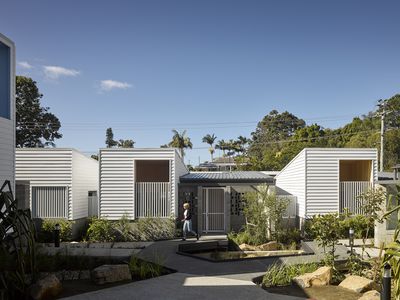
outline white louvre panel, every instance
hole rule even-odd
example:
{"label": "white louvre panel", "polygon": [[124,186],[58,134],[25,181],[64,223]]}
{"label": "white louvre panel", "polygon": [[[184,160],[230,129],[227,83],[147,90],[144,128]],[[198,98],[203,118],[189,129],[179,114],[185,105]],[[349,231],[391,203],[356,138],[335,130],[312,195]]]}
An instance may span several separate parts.
{"label": "white louvre panel", "polygon": [[32,214],[33,218],[68,218],[68,187],[32,187]]}
{"label": "white louvre panel", "polygon": [[182,159],[176,154],[177,150],[169,148],[162,148],[140,149],[138,148],[124,149],[105,148],[107,149],[100,149],[100,183],[99,206],[100,216],[113,220],[119,219],[125,214],[133,220],[136,214],[134,203],[135,191],[135,179],[134,160],[170,160],[170,187],[171,191],[170,204],[170,213],[175,213],[175,200],[177,192],[177,186],[179,179],[179,174],[175,174],[177,168],[181,174],[182,170],[181,162],[175,162]]}
{"label": "white louvre panel", "polygon": [[340,182],[340,212],[344,212],[346,208],[353,214],[362,214],[363,212],[361,207],[362,203],[356,198],[368,190],[373,187],[373,183],[364,181],[349,181],[347,182]]}
{"label": "white louvre panel", "polygon": [[169,182],[141,182],[136,184],[135,194],[136,212],[136,218],[151,217],[167,218],[171,217],[171,191],[171,186]]}
{"label": "white louvre panel", "polygon": [[88,196],[88,215],[89,217],[98,216],[98,197],[97,195],[95,196]]}

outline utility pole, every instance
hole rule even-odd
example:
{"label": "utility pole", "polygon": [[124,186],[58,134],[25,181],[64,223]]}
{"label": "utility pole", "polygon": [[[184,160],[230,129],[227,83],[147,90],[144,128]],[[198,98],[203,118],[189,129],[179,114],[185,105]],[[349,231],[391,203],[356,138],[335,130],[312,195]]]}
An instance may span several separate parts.
{"label": "utility pole", "polygon": [[378,100],[378,107],[382,109],[381,114],[380,112],[381,120],[381,124],[380,143],[380,160],[379,171],[382,172],[383,172],[384,168],[384,136],[386,128],[385,127],[385,117],[387,112],[386,110],[387,100],[383,100],[382,99]]}

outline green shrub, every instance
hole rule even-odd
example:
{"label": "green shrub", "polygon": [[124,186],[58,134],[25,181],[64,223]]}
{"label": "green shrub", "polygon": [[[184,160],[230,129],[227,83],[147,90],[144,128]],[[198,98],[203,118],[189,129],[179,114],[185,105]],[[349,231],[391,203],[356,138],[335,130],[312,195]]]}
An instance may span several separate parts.
{"label": "green shrub", "polygon": [[130,233],[134,240],[143,241],[151,241],[167,239],[171,239],[176,237],[176,233],[175,220],[172,218],[167,219],[157,218],[142,218],[131,224]]}
{"label": "green shrub", "polygon": [[239,232],[230,232],[228,235],[228,239],[232,240],[235,244],[239,245],[244,243],[252,245],[257,245],[253,242],[255,242],[255,238],[254,240],[248,231],[241,231]]}
{"label": "green shrub", "polygon": [[341,225],[340,236],[343,239],[348,239],[349,237],[349,230],[350,228],[354,229],[354,237],[358,239],[364,238],[366,236],[368,224],[369,224],[368,236],[373,238],[374,226],[370,224],[367,217],[363,215],[354,215],[352,216],[347,216],[341,221]]}
{"label": "green shrub", "polygon": [[113,242],[115,239],[115,230],[112,222],[109,220],[102,218],[92,217],[89,222],[89,227],[87,231],[87,237],[88,241],[105,242]]}
{"label": "green shrub", "polygon": [[294,277],[308,273],[313,272],[318,269],[319,265],[316,263],[310,263],[291,265],[284,265],[277,263],[269,266],[263,278],[262,285],[266,287],[281,286],[290,285]]}
{"label": "green shrub", "polygon": [[140,280],[152,278],[160,276],[163,274],[164,269],[161,264],[161,260],[160,263],[154,263],[145,261],[134,256],[132,256],[129,262],[129,268],[132,274],[133,279],[138,280]]}
{"label": "green shrub", "polygon": [[133,235],[131,231],[132,229],[131,223],[129,219],[127,214],[124,214],[118,221],[114,222],[114,228],[116,232],[115,241],[122,242],[126,242],[135,241],[135,237]]}
{"label": "green shrub", "polygon": [[63,219],[44,219],[41,226],[42,231],[47,235],[46,239],[49,238],[52,242],[53,238],[52,238],[54,231],[55,225],[58,224],[60,225],[60,237],[61,241],[70,241],[72,238],[72,226],[75,222]]}

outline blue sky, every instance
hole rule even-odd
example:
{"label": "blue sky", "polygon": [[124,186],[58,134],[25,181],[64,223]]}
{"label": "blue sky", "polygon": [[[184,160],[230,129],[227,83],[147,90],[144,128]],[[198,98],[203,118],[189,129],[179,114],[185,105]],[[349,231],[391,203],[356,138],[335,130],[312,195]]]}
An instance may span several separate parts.
{"label": "blue sky", "polygon": [[187,159],[193,164],[209,158],[206,145],[201,142],[201,137],[208,133],[215,133],[219,138],[230,139],[242,135],[249,136],[258,121],[272,109],[287,110],[311,123],[316,122],[325,127],[337,127],[351,120],[353,116],[368,112],[373,109],[377,99],[386,98],[400,92],[400,1],[394,1],[200,1],[99,1],[15,1],[2,1],[0,12],[0,31],[15,41],[17,49],[17,74],[29,76],[36,80],[44,96],[42,102],[60,118],[64,137],[56,143],[58,147],[74,147],[86,152],[93,152],[104,145],[106,127],[113,127],[115,138],[134,139],[137,147],[158,147],[171,139],[171,128],[186,129],[196,148],[187,152]]}

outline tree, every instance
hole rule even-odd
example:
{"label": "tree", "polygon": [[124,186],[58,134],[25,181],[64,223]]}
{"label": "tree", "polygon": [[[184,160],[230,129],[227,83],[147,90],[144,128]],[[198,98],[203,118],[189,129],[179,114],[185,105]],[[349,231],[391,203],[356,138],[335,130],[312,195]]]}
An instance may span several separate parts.
{"label": "tree", "polygon": [[213,145],[217,137],[213,134],[212,135],[208,134],[202,138],[202,142],[210,145],[209,151],[211,156],[211,163],[213,160],[213,155],[215,151]]}
{"label": "tree", "polygon": [[58,118],[53,114],[49,112],[50,107],[41,107],[40,100],[43,96],[39,91],[35,81],[30,78],[22,76],[16,76],[16,147],[22,148],[25,147],[36,147],[55,146],[54,141],[62,137],[62,135],[59,131],[61,124]]}
{"label": "tree", "polygon": [[121,148],[134,148],[134,146],[135,142],[132,140],[126,140],[120,139],[118,142],[118,147]]}
{"label": "tree", "polygon": [[247,146],[250,142],[250,141],[251,140],[246,137],[240,135],[237,139],[235,143],[236,145],[237,152],[239,152],[243,154],[246,150]]}
{"label": "tree", "polygon": [[220,139],[217,143],[215,148],[218,149],[222,150],[223,152],[223,156],[225,156],[225,152],[228,148],[229,145],[228,144],[223,138],[221,141]]}
{"label": "tree", "polygon": [[171,142],[167,145],[170,147],[174,147],[179,149],[182,157],[184,157],[185,154],[184,149],[188,149],[186,148],[192,149],[193,145],[189,137],[187,137],[186,132],[186,130],[185,130],[181,133],[174,129],[173,131],[172,129],[173,135]]}
{"label": "tree", "polygon": [[98,162],[99,158],[97,154],[93,154],[92,153],[91,158],[97,160]]}
{"label": "tree", "polygon": [[118,142],[114,140],[114,135],[112,129],[113,128],[107,128],[106,133],[106,139],[105,143],[107,147],[107,148],[111,148],[119,144],[118,143]]}

